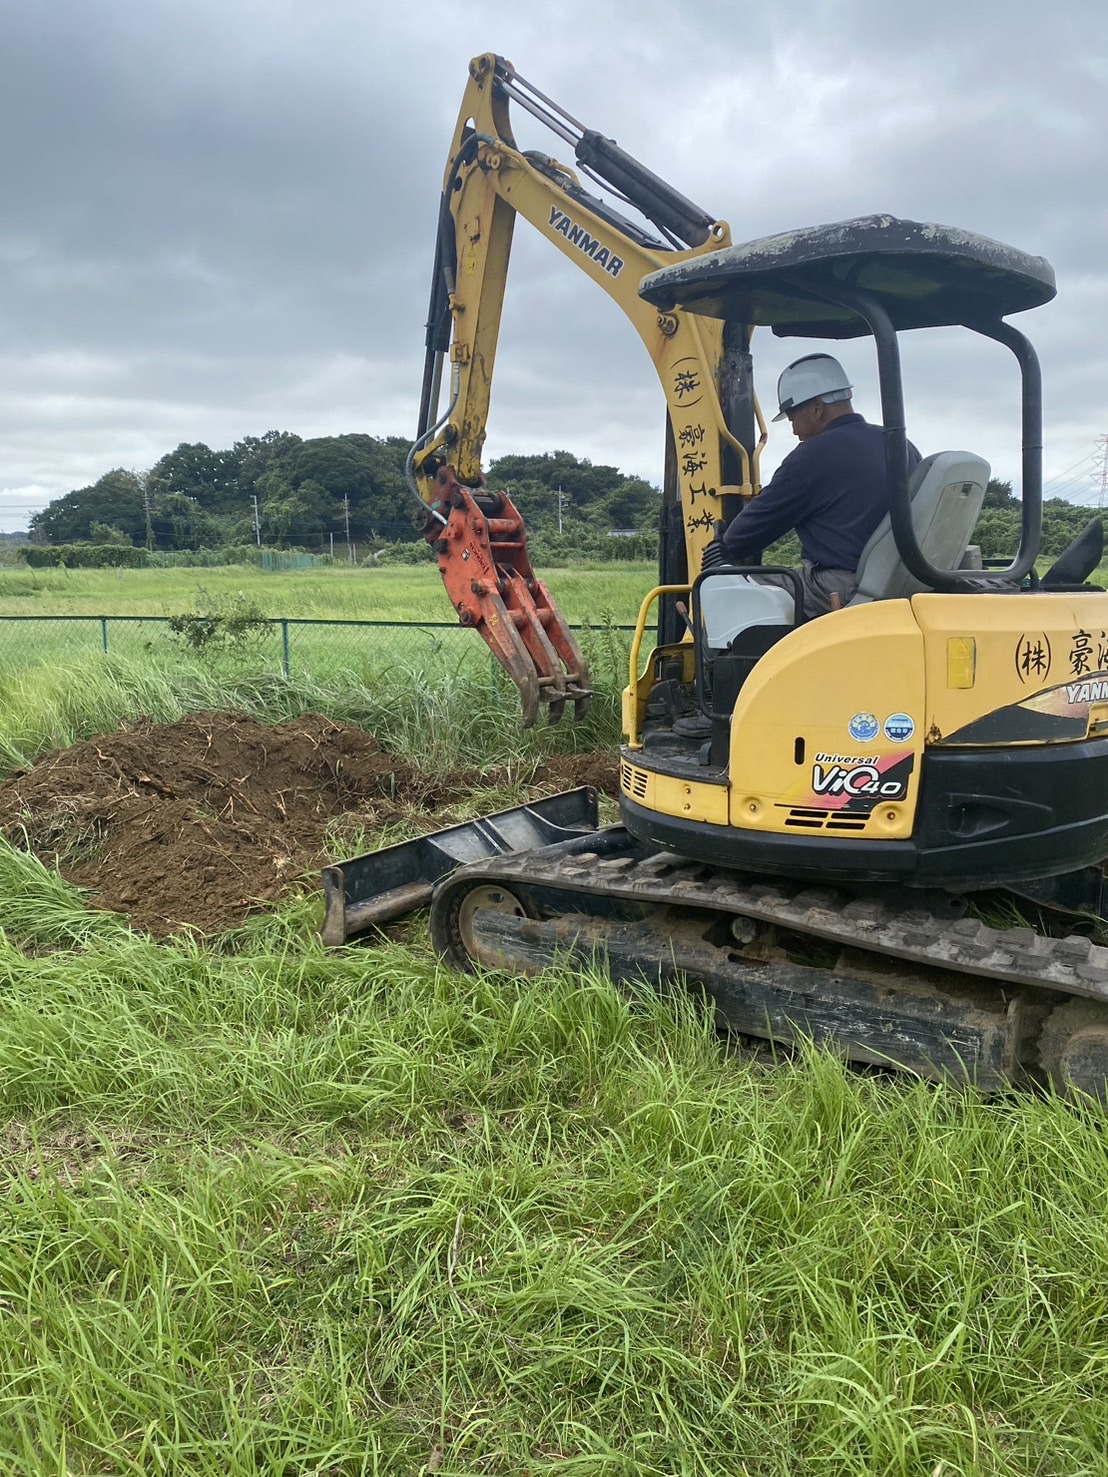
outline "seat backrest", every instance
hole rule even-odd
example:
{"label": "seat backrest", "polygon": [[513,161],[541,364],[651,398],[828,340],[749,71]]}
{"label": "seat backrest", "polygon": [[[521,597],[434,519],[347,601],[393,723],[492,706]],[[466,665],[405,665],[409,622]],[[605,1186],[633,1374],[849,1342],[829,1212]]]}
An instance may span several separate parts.
{"label": "seat backrest", "polygon": [[[919,545],[929,562],[938,568],[953,570],[960,566],[981,509],[990,473],[989,463],[972,453],[946,450],[923,459],[910,475],[909,486],[913,525]],[[886,515],[864,548],[858,566],[858,588],[849,605],[866,603],[875,600],[912,596],[926,588],[907,569],[901,559],[892,533],[890,516]]]}

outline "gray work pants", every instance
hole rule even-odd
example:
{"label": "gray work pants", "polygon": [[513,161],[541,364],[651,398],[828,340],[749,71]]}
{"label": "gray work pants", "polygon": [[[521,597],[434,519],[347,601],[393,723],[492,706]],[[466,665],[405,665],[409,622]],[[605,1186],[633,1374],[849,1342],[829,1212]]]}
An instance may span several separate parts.
{"label": "gray work pants", "polygon": [[[857,590],[857,572],[825,567],[816,567],[809,561],[803,561],[801,567],[795,572],[799,575],[802,588],[802,611],[804,619],[811,619],[829,613],[832,608],[831,597],[838,594],[840,607],[847,605]],[[782,577],[775,577],[772,571],[755,576],[760,583],[779,585],[792,593],[793,585]]]}

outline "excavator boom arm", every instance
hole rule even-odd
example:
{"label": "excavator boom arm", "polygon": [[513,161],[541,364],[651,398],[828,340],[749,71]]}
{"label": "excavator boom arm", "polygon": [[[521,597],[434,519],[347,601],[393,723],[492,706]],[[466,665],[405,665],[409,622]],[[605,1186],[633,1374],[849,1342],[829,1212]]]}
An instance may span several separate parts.
{"label": "excavator boom arm", "polygon": [[[758,490],[754,405],[746,330],[683,312],[661,313],[638,297],[638,283],[651,270],[730,245],[730,231],[601,135],[583,127],[493,54],[473,61],[445,173],[427,331],[427,352],[418,436],[409,461],[412,486],[427,508],[423,525],[461,623],[476,627],[521,691],[525,726],[533,722],[541,705],[556,722],[568,701],[582,717],[589,697],[589,678],[581,652],[550,593],[531,568],[523,520],[506,493],[486,489],[482,457],[515,218],[522,217],[614,300],[643,340],[661,380],[671,433],[664,500],[672,518],[680,516],[681,537],[663,577],[695,575],[717,519],[732,517],[740,498]],[[574,148],[576,163],[655,225],[657,236],[584,188],[578,169],[516,145],[509,118],[509,101],[518,102]],[[448,386],[446,409],[439,413],[445,380]]]}

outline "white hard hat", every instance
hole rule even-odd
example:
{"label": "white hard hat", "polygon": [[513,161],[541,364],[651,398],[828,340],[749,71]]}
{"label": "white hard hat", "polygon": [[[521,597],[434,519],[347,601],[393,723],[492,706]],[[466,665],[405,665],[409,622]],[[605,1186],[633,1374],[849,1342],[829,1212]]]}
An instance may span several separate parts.
{"label": "white hard hat", "polygon": [[788,365],[779,377],[777,389],[779,412],[772,420],[779,421],[795,408],[817,397],[829,403],[851,399],[852,387],[841,364],[829,354],[815,353],[804,357]]}

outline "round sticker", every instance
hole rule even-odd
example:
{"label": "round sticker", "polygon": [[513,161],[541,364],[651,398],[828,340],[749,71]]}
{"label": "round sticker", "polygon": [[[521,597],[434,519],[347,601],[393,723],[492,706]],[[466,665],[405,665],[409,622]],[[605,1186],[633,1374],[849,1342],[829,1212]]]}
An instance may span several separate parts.
{"label": "round sticker", "polygon": [[915,731],[915,722],[909,715],[902,713],[897,713],[889,716],[885,721],[883,726],[885,737],[892,742],[901,743],[911,739]]}
{"label": "round sticker", "polygon": [[861,742],[868,742],[878,735],[880,725],[873,714],[861,712],[854,715],[848,725],[849,734],[855,740]]}

